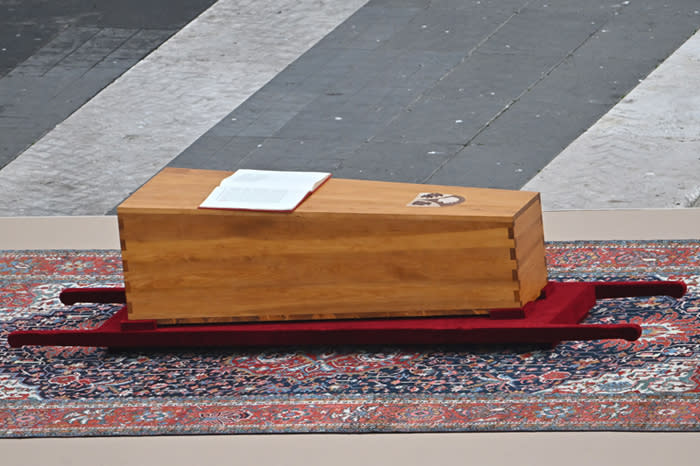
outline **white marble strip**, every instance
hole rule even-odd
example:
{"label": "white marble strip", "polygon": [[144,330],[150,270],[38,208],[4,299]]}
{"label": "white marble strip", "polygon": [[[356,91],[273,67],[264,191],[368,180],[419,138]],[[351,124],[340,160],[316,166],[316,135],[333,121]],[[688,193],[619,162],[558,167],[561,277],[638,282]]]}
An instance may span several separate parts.
{"label": "white marble strip", "polygon": [[547,210],[570,209],[649,208],[684,207],[697,206],[700,195],[700,80],[700,32],[698,32],[666,60],[619,103],[568,147],[535,177],[525,185],[522,189],[542,192],[543,208]]}
{"label": "white marble strip", "polygon": [[107,212],[262,86],[364,4],[367,0],[350,0],[326,2],[315,0],[220,0],[155,51],[127,72],[0,171],[0,216],[45,215],[99,215]]}

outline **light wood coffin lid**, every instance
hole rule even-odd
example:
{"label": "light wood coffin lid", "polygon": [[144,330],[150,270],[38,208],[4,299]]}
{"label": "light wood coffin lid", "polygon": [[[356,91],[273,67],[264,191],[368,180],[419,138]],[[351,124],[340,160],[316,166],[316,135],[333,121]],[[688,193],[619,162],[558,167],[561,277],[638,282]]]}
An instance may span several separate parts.
{"label": "light wood coffin lid", "polygon": [[[293,213],[350,213],[424,216],[459,216],[465,220],[474,221],[512,223],[522,211],[539,198],[539,193],[520,191],[397,183],[331,178],[297,208]],[[172,168],[167,167],[117,208],[126,212],[178,213],[185,211],[192,215],[194,210],[207,215],[232,215],[230,210],[198,209],[199,205],[222,180],[234,172]],[[448,208],[412,207],[407,206],[421,192],[438,192],[466,197],[466,202]],[[277,212],[249,212],[258,215],[284,215]]]}
{"label": "light wood coffin lid", "polygon": [[[515,255],[516,242],[531,249],[529,236],[542,243],[541,219],[538,228],[528,228],[541,217],[538,193],[336,179],[330,180],[293,212],[270,212],[206,209],[198,209],[198,205],[229,172],[179,169],[165,169],[119,207],[127,294],[131,296],[130,314],[134,318],[156,318],[162,323],[190,323],[210,321],[305,318],[339,318],[360,317],[356,309],[365,309],[374,316],[434,315],[424,301],[429,296],[436,307],[435,314],[472,313],[478,309],[521,306],[521,278],[516,271],[524,265]],[[352,237],[362,225],[374,225],[374,216],[385,235],[396,227],[397,241],[388,242],[380,237],[366,239],[379,254],[388,254],[386,279],[368,284],[366,272],[355,278],[353,268],[342,271],[328,302],[319,298],[328,293],[326,279],[320,279],[318,265],[329,261],[319,256],[322,248],[329,256],[346,253],[338,250],[346,236]],[[232,273],[242,259],[236,251],[247,244],[242,237],[219,238],[233,222],[242,228],[250,220],[255,225],[275,225],[280,254],[293,245],[298,256],[291,263],[289,257],[280,255],[265,289],[284,291],[283,296],[273,297],[269,290],[270,306],[288,308],[284,314],[272,313],[263,307],[255,311],[246,300],[259,304],[259,291],[249,279],[259,277],[272,257],[259,261],[256,267],[246,262],[244,275]],[[444,208],[406,206],[422,191],[464,196],[467,202]],[[424,283],[405,283],[397,271],[437,266],[441,273]],[[298,250],[298,235],[310,221],[319,229],[309,251]],[[281,271],[310,277],[308,293],[303,286],[287,290],[289,278]],[[206,315],[192,315],[201,294],[200,286],[204,287],[211,298]],[[442,277],[445,272],[462,270],[463,280],[454,283]],[[211,234],[231,247],[209,251]],[[394,250],[417,257],[412,265],[398,262],[402,256],[390,254]],[[201,266],[215,274],[203,282],[195,280]],[[528,293],[535,297],[546,281],[545,270],[534,282],[538,289]],[[198,256],[196,264],[181,260],[173,247],[182,249],[185,256]],[[469,251],[482,259],[473,262],[462,255],[466,239]],[[306,315],[312,303],[323,309],[323,315]],[[445,236],[461,238],[455,245],[436,240]],[[236,294],[229,291],[231,276],[236,276]],[[224,270],[220,270],[222,255],[231,255]],[[487,285],[483,280],[489,271],[495,281]],[[454,255],[438,253],[443,248],[454,249]],[[163,269],[163,258],[171,257],[169,268]],[[540,262],[544,265],[544,252],[535,248],[532,252],[541,252]],[[380,296],[392,299],[381,303],[375,300]],[[497,262],[484,262],[483,258],[492,256]],[[251,249],[256,247],[256,237],[251,237]],[[356,252],[362,263],[365,252]],[[324,309],[338,309],[331,315]],[[308,275],[300,272],[310,266]],[[413,245],[421,236],[426,239]],[[336,247],[336,235],[341,243]]]}

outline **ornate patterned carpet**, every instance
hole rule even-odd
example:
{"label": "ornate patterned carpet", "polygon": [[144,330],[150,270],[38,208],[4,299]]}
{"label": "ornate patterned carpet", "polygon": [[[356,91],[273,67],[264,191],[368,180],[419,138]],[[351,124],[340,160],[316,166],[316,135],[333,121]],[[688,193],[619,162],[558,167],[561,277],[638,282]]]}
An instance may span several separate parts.
{"label": "ornate patterned carpet", "polygon": [[589,322],[633,321],[643,325],[643,338],[633,343],[622,341],[568,342],[551,349],[532,347],[358,347],[249,350],[203,350],[144,352],[110,352],[102,348],[7,348],[6,334],[14,329],[95,326],[118,308],[112,305],[78,305],[66,308],[57,301],[58,291],[67,286],[105,286],[122,284],[119,251],[0,251],[0,436],[7,437],[306,432],[417,432],[583,430],[700,431],[700,243],[688,241],[658,242],[604,242],[550,243],[547,250],[550,277],[557,280],[682,279],[689,284],[689,295],[678,301],[666,297],[603,301],[590,313]]}

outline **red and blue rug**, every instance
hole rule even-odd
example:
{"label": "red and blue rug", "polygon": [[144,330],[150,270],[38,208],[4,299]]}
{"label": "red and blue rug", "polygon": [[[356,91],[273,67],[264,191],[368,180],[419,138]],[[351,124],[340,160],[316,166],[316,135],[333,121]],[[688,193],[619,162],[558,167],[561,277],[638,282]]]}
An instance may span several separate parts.
{"label": "red and blue rug", "polygon": [[86,327],[100,323],[118,308],[113,305],[62,306],[56,297],[64,287],[122,285],[119,251],[0,251],[0,437],[333,432],[337,433],[392,432],[552,431],[700,431],[700,243],[694,241],[592,242],[550,243],[547,250],[550,278],[557,280],[681,279],[689,285],[689,293],[681,300],[663,297],[622,299],[599,302],[589,316],[589,322],[636,322],[643,326],[643,336],[636,342],[616,341],[568,342],[551,349],[532,347],[340,347],[251,350],[199,350],[110,352],[103,348],[30,347],[11,350],[7,345],[7,334],[16,329]]}

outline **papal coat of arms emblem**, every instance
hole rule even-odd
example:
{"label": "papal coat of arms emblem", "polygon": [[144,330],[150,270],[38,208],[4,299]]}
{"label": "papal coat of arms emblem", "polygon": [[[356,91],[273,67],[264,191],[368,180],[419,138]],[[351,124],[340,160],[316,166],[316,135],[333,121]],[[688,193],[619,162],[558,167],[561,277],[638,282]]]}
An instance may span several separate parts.
{"label": "papal coat of arms emblem", "polygon": [[465,202],[465,198],[458,195],[438,193],[419,193],[414,200],[407,205],[411,207],[447,207],[459,204]]}

